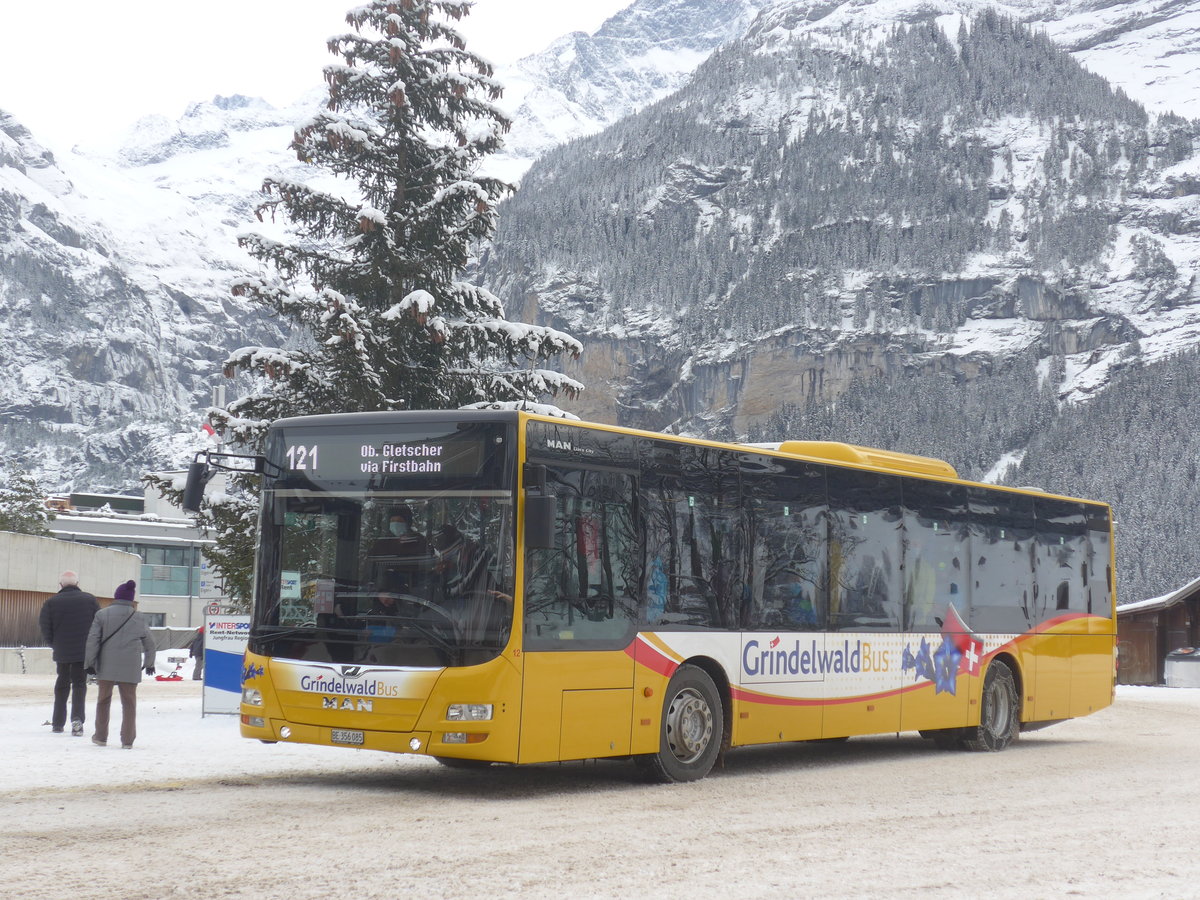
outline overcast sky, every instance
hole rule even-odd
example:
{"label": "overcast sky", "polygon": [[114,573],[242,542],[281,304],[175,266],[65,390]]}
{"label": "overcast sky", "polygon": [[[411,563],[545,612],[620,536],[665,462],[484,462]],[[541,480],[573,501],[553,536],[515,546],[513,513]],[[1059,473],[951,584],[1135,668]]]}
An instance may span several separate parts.
{"label": "overcast sky", "polygon": [[[14,115],[51,149],[64,153],[74,142],[120,133],[137,118],[155,112],[178,118],[190,102],[236,93],[262,97],[275,105],[287,104],[322,83],[321,68],[334,59],[325,48],[325,38],[347,30],[343,16],[355,0],[205,0],[189,3],[160,0],[59,0],[44,4],[20,0],[0,0],[0,108]],[[538,51],[556,37],[571,30],[595,31],[605,19],[634,0],[477,0],[475,11],[458,25],[468,38],[468,48],[499,65]]]}

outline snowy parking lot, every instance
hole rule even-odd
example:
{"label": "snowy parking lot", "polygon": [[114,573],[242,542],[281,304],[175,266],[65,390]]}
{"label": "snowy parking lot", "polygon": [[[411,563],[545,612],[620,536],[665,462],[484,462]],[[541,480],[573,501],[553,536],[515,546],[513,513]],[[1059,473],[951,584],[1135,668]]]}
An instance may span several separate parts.
{"label": "snowy parking lot", "polygon": [[940,751],[911,734],[855,739],[843,744],[796,744],[734,751],[708,779],[687,785],[647,785],[629,763],[614,762],[456,771],[422,758],[241,740],[233,716],[201,716],[200,683],[144,681],[139,691],[139,737],[133,750],[93,746],[89,739],[49,733],[51,676],[0,675],[0,859],[6,896],[24,898],[364,898],[492,896],[555,897],[1053,897],[1200,897],[1200,859],[1195,854],[1196,811],[1200,806],[1200,689],[1122,688],[1110,710],[1027,735],[1000,755]]}

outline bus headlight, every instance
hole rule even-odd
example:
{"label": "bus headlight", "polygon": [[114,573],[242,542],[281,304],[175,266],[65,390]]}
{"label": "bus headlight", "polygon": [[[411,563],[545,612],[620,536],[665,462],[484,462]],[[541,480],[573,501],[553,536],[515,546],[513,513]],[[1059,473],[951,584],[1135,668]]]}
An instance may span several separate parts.
{"label": "bus headlight", "polygon": [[446,715],[447,721],[487,721],[493,718],[493,704],[485,704],[455,703],[449,705]]}
{"label": "bus headlight", "polygon": [[252,688],[243,688],[242,693],[242,703],[254,706],[262,706],[263,702],[260,690]]}

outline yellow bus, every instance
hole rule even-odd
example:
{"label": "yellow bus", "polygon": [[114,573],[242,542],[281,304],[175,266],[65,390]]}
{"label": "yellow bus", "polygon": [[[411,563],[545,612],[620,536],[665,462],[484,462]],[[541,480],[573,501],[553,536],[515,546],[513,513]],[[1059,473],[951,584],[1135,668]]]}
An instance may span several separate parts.
{"label": "yellow bus", "polygon": [[[711,442],[512,411],[471,410],[330,415],[281,420],[271,427],[266,448],[255,593],[240,712],[242,736],[269,742],[287,741],[428,755],[452,767],[630,757],[660,781],[701,779],[729,748],[916,730],[940,747],[1001,751],[1023,731],[1091,713],[1112,703],[1115,681],[1114,551],[1108,506],[1038,491],[969,483],[942,461],[837,443],[793,441],[768,445]],[[198,457],[194,471],[220,461]]]}

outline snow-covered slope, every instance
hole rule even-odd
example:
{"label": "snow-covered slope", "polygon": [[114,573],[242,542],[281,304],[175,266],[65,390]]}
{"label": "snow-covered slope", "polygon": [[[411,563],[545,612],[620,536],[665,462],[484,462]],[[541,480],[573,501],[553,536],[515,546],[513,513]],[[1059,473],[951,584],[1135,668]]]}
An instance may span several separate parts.
{"label": "snow-covered slope", "polygon": [[886,27],[897,22],[914,21],[934,15],[971,15],[988,7],[1044,32],[1085,66],[1155,112],[1174,112],[1187,117],[1200,117],[1200,3],[1192,0],[970,0],[775,0],[756,29],[760,33],[780,27],[792,32],[820,31],[831,34],[844,27]]}
{"label": "snow-covered slope", "polygon": [[[762,52],[786,52],[787,41],[801,35],[820,34],[831,40],[846,29],[879,31],[895,23],[926,20],[932,15],[949,34],[964,17],[992,8],[1046,34],[1082,64],[1155,114],[1200,117],[1200,4],[1197,0],[1011,0],[999,3],[977,0],[855,0],[835,4],[813,0],[779,0],[753,26],[747,40],[758,42]],[[1200,236],[1195,227],[1200,217],[1196,186],[1200,184],[1200,155],[1193,153],[1187,159],[1161,168],[1122,202],[1113,243],[1105,254],[1103,272],[1090,286],[1092,310],[1130,322],[1139,337],[1136,353],[1143,362],[1154,361],[1200,342],[1200,298],[1194,278],[1200,269]],[[1006,208],[1019,219],[1018,198],[1036,188],[1045,152],[1043,128],[1027,120],[1001,119],[978,135],[1011,163],[994,168],[993,189],[1003,192],[1006,198],[991,205],[993,221]],[[1069,400],[1085,399],[1105,384],[1109,368],[1128,351],[1122,341],[1104,353],[1079,353],[1069,359],[1062,394]],[[1152,239],[1173,269],[1173,283],[1144,284],[1139,271],[1139,249]],[[987,339],[976,325],[958,341],[959,353],[969,353]],[[963,276],[979,276],[993,263],[981,255]],[[1161,229],[1162,222],[1177,222],[1180,226]]]}
{"label": "snow-covered slope", "polygon": [[[196,128],[184,154],[157,153],[186,131],[156,123],[137,131],[131,150],[143,165],[125,168],[105,160],[71,155],[63,167],[15,120],[0,113],[0,304],[2,377],[0,381],[0,449],[37,470],[51,488],[111,487],[130,482],[147,464],[172,455],[173,435],[195,433],[228,350],[267,336],[280,340],[276,327],[229,294],[228,282],[251,262],[237,247],[235,233],[243,228],[261,172],[256,161],[265,144],[285,141],[290,127],[272,134],[263,122],[243,133]],[[166,141],[150,138],[155,127],[173,136]]]}
{"label": "snow-covered slope", "polygon": [[1031,2],[1029,21],[1038,24],[1081,63],[1156,112],[1174,112],[1189,118],[1200,118],[1200,5],[1192,0],[1135,0],[1126,3],[1109,0],[1075,0],[1071,2]]}
{"label": "snow-covered slope", "polygon": [[[1057,391],[1066,400],[1087,399],[1132,358],[1152,361],[1195,343],[1200,325],[1200,174],[1195,127],[1173,117],[1147,120],[1145,111],[1081,70],[1047,40],[1024,37],[995,16],[980,44],[969,14],[994,8],[972,0],[819,4],[805,1],[779,4],[764,12],[745,37],[706,62],[679,92],[595,137],[555,151],[531,170],[504,218],[485,275],[510,303],[533,309],[585,337],[585,415],[650,426],[743,433],[777,409],[781,398],[832,400],[858,376],[916,368],[967,378],[1018,352],[1065,359]],[[908,39],[897,37],[897,22],[913,26]],[[553,220],[553,241],[541,228]]]}
{"label": "snow-covered slope", "polygon": [[501,105],[514,121],[504,153],[495,162],[499,174],[515,180],[545,151],[568,140],[596,132],[675,90],[715,48],[742,34],[759,11],[773,0],[638,0],[612,17],[593,35],[575,32],[562,36],[543,51],[500,69],[496,76],[506,87]]}

